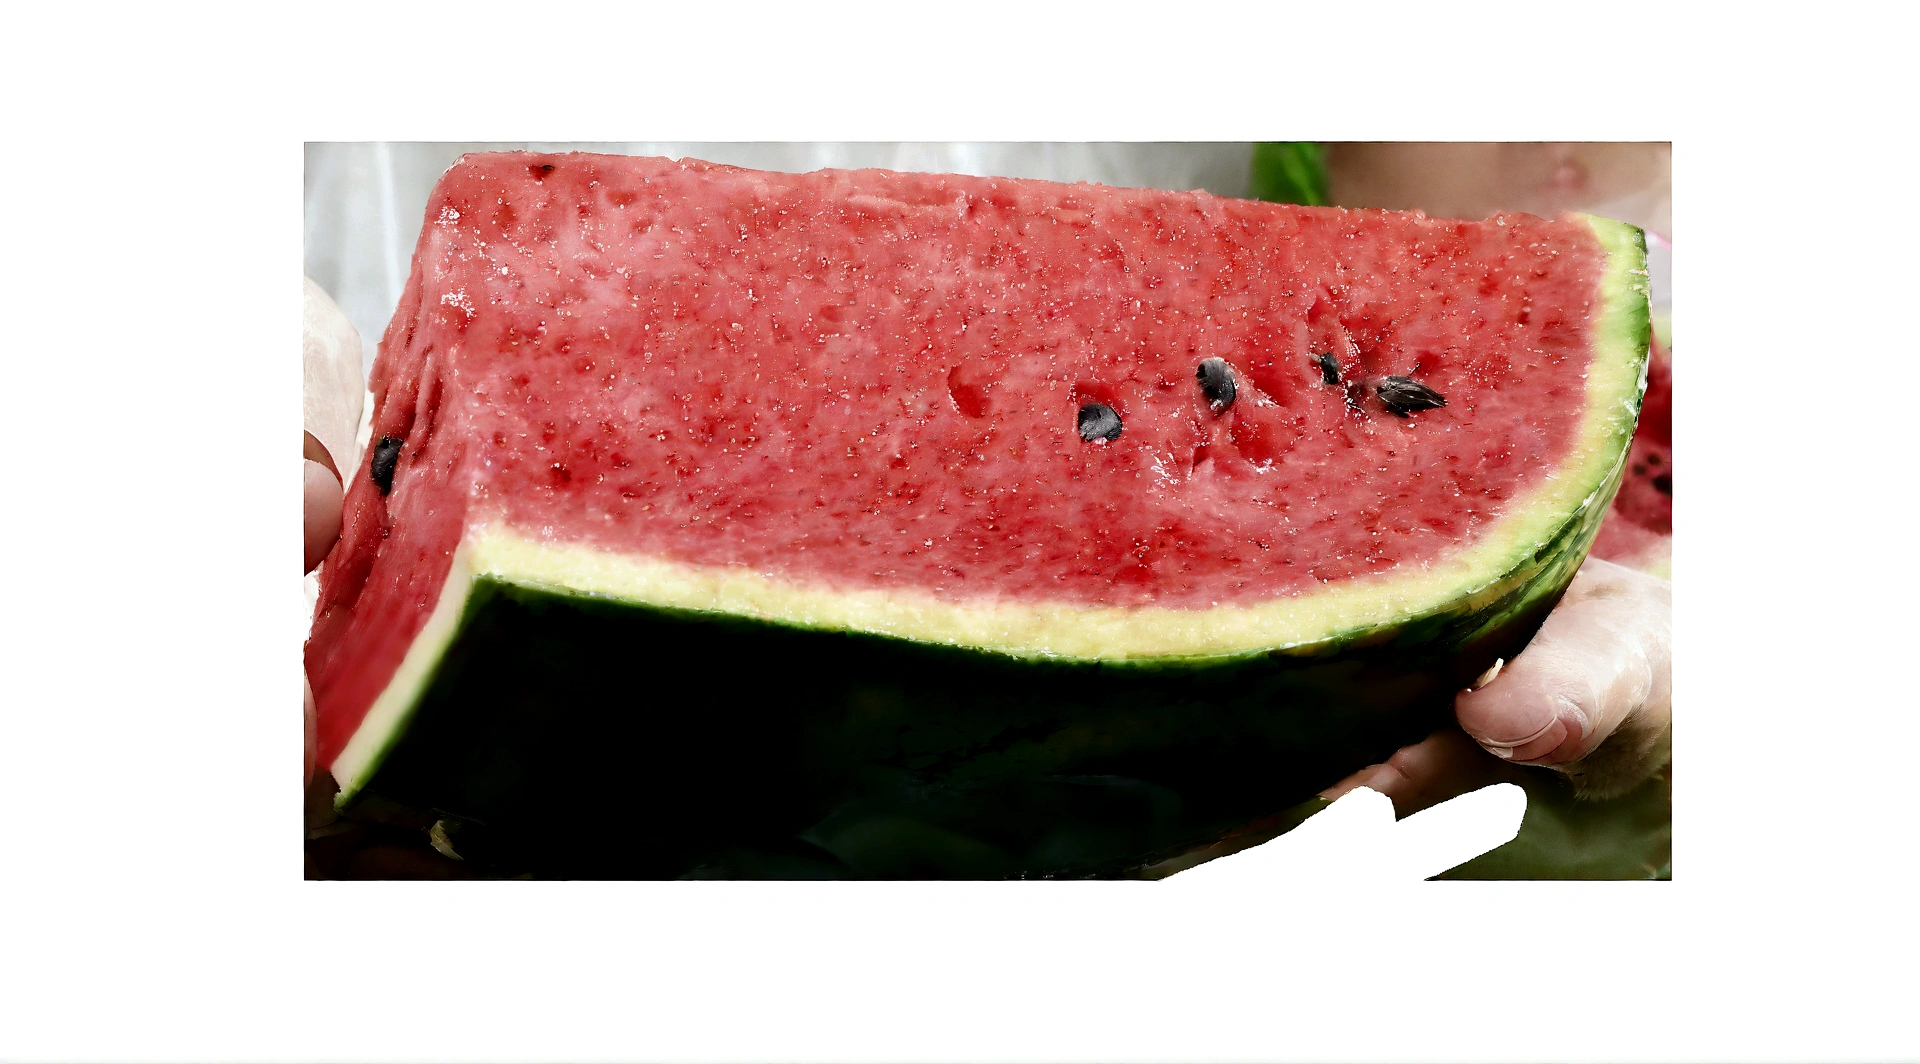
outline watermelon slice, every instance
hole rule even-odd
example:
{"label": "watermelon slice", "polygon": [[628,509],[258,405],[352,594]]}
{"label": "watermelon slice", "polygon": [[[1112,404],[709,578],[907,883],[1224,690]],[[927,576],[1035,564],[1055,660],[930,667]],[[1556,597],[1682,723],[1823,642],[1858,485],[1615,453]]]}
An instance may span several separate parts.
{"label": "watermelon slice", "polygon": [[1650,345],[1648,379],[1642,409],[1620,489],[1591,549],[1592,555],[1671,580],[1672,504],[1671,355],[1656,338]]}
{"label": "watermelon slice", "polygon": [[750,874],[1075,874],[1287,807],[1445,720],[1453,690],[1524,643],[1582,560],[1619,481],[1643,386],[1648,327],[1644,244],[1638,229],[1586,216],[1455,221],[1096,186],[872,171],[776,175],[682,160],[514,153],[465,156],[434,190],[409,281],[373,366],[374,434],[322,583],[307,659],[319,711],[319,755],[341,787],[338,800],[429,811],[527,866],[576,874],[674,875],[714,867]]}

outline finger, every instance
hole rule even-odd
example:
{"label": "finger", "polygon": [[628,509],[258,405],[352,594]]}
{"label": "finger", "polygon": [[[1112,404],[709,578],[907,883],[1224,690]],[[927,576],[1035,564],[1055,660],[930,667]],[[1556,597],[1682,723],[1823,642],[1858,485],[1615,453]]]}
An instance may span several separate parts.
{"label": "finger", "polygon": [[327,449],[309,430],[303,433],[303,457],[322,465],[338,479],[344,479]]}
{"label": "finger", "polygon": [[312,572],[325,557],[338,537],[342,521],[343,493],[340,482],[323,466],[309,459],[304,461],[304,496],[305,572]]}
{"label": "finger", "polygon": [[357,331],[333,300],[313,280],[305,278],[303,324],[303,425],[330,457],[335,470],[350,470],[356,467],[359,451],[356,440],[365,397],[361,342]]}
{"label": "finger", "polygon": [[[1578,766],[1611,741],[1606,776],[1646,776],[1660,765],[1644,763],[1657,756],[1671,723],[1671,584],[1600,559],[1588,559],[1559,604],[1524,651],[1485,686],[1456,697],[1456,716],[1462,728],[1496,756],[1521,764],[1559,766],[1571,776],[1588,773]],[[1595,787],[1617,786],[1623,779],[1595,780]]]}
{"label": "finger", "polygon": [[317,712],[310,684],[303,671],[304,755],[303,788],[310,788],[313,780],[316,757],[317,735]]}
{"label": "finger", "polygon": [[1332,800],[1362,785],[1391,798],[1397,816],[1402,817],[1499,781],[1512,772],[1459,729],[1450,727],[1438,731],[1421,742],[1398,750],[1387,762],[1363,769],[1322,792],[1322,796]]}

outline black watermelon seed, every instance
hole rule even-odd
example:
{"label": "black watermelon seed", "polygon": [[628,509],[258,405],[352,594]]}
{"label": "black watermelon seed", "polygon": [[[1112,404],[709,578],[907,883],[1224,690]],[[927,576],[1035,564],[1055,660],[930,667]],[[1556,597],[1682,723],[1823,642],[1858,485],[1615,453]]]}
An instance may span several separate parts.
{"label": "black watermelon seed", "polygon": [[1315,356],[1321,370],[1323,381],[1326,385],[1332,386],[1339,383],[1339,365],[1334,355],[1329,352],[1319,354]]}
{"label": "black watermelon seed", "polygon": [[1446,406],[1446,400],[1436,391],[1405,376],[1391,375],[1383,378],[1375,385],[1376,393],[1391,412],[1403,417],[1415,411]]}
{"label": "black watermelon seed", "polygon": [[372,481],[383,496],[390,492],[394,472],[403,441],[400,437],[383,436],[374,448],[370,471]]}
{"label": "black watermelon seed", "polygon": [[1122,433],[1122,423],[1118,414],[1109,406],[1099,403],[1087,403],[1079,409],[1077,421],[1079,434],[1083,440],[1090,443],[1101,440],[1110,441],[1117,439]]}
{"label": "black watermelon seed", "polygon": [[545,172],[552,172],[556,167],[552,164],[542,164],[540,169]]}
{"label": "black watermelon seed", "polygon": [[1655,489],[1670,496],[1672,493],[1672,479],[1670,474],[1662,474],[1653,478],[1652,483]]}
{"label": "black watermelon seed", "polygon": [[1223,359],[1210,357],[1198,364],[1196,375],[1212,410],[1218,412],[1231,405],[1237,396],[1237,386],[1232,372]]}

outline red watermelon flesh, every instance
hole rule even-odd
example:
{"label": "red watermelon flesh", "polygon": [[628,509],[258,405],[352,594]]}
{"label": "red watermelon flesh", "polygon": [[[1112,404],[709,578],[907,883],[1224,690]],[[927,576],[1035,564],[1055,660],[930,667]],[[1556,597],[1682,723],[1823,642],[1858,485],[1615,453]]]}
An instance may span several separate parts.
{"label": "red watermelon flesh", "polygon": [[[1605,251],[1583,221],[1510,216],[1470,223],[1388,212],[1305,208],[1158,191],[878,171],[772,174],[686,161],[578,155],[497,154],[464,157],[435,188],[408,285],[373,369],[374,437],[400,441],[389,493],[357,477],[342,541],[326,565],[307,661],[320,709],[320,758],[338,755],[427,622],[463,534],[498,523],[535,537],[849,593],[907,586],[953,600],[1189,609],[1299,595],[1357,577],[1426,568],[1472,538],[1563,461],[1580,431]],[[1446,397],[1445,406],[1396,417],[1372,389],[1387,374],[1414,377]],[[1195,365],[1211,357],[1233,367],[1238,397],[1216,414],[1195,382]],[[1087,443],[1075,430],[1078,410],[1097,401],[1119,413],[1119,437]],[[1336,357],[1341,383],[1324,383],[1319,354]]]}
{"label": "red watermelon flesh", "polygon": [[1649,354],[1647,388],[1621,485],[1590,552],[1592,556],[1665,573],[1672,532],[1671,355],[1654,341]]}

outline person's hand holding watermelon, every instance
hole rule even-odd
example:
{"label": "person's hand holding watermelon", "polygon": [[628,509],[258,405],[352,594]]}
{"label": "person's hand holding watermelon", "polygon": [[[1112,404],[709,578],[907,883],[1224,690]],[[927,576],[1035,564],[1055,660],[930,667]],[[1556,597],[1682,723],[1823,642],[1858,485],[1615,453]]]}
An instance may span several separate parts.
{"label": "person's hand holding watermelon", "polygon": [[[1564,598],[1525,651],[1456,699],[1457,728],[1447,729],[1328,789],[1329,798],[1363,784],[1390,796],[1402,815],[1523,771],[1514,767],[1549,768],[1564,774],[1584,797],[1608,797],[1631,789],[1667,764],[1670,741],[1671,691],[1671,584],[1596,557],[1587,561]],[[340,534],[342,473],[358,467],[355,438],[362,388],[358,337],[334,304],[309,280],[307,327],[307,415],[305,484],[306,568],[311,573]],[[466,871],[416,841],[367,837],[346,847],[396,851],[371,864],[349,852],[335,871],[353,875],[442,876]],[[305,702],[308,721],[307,778],[313,779],[313,704],[310,691]],[[1567,184],[1565,166],[1552,170],[1554,181]]]}
{"label": "person's hand holding watermelon", "polygon": [[1402,816],[1507,777],[1500,762],[1553,769],[1566,775],[1582,798],[1609,798],[1628,792],[1666,764],[1671,747],[1671,583],[1601,559],[1591,557],[1526,650],[1476,689],[1461,693],[1454,704],[1459,725],[1399,751],[1388,762],[1357,773],[1325,792],[1331,798],[1362,785],[1390,796]]}
{"label": "person's hand holding watermelon", "polygon": [[[313,573],[339,537],[342,521],[345,473],[355,467],[358,454],[356,439],[365,395],[359,334],[328,294],[310,279],[305,279],[303,302],[303,489],[305,573]],[[307,739],[305,761],[305,780],[310,783],[314,772],[314,704],[310,687],[305,694]]]}
{"label": "person's hand holding watermelon", "polygon": [[[1402,816],[1514,774],[1500,763],[1547,767],[1565,774],[1581,798],[1609,798],[1628,792],[1668,763],[1671,731],[1671,582],[1605,559],[1615,557],[1664,574],[1665,540],[1670,537],[1670,517],[1647,522],[1650,499],[1670,512],[1670,371],[1658,341],[1634,452],[1628,518],[1617,504],[1590,557],[1556,610],[1520,656],[1455,701],[1459,729],[1447,729],[1328,789],[1329,798],[1363,785],[1390,796]],[[1421,209],[1436,217],[1483,217],[1505,210],[1550,215],[1576,210],[1617,218],[1649,230],[1651,244],[1672,227],[1668,146],[1653,144],[1384,144],[1264,145],[1255,151],[1254,182],[1268,198],[1394,209]]]}

